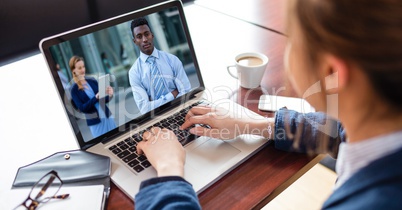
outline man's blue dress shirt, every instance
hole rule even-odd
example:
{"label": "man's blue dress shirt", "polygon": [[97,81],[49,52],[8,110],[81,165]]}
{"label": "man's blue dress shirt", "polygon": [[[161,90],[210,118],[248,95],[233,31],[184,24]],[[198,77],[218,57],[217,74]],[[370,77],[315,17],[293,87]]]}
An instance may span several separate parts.
{"label": "man's blue dress shirt", "polygon": [[139,57],[135,62],[129,71],[129,79],[135,101],[142,115],[174,99],[172,91],[178,90],[179,94],[176,96],[178,97],[190,91],[191,85],[185,71],[182,63],[176,56],[154,48],[153,52],[150,56],[156,57],[155,64],[156,64],[164,79],[164,87],[168,88],[160,98],[154,98],[154,90],[152,84],[152,76],[150,73],[150,65],[146,61],[149,56],[141,52]]}

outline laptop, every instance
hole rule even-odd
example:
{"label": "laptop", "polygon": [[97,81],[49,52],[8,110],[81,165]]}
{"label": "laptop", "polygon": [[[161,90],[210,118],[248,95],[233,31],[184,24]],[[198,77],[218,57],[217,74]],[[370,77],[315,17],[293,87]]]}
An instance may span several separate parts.
{"label": "laptop", "polygon": [[[184,122],[184,117],[190,108],[202,104],[225,108],[231,111],[235,117],[243,117],[247,115],[259,120],[263,117],[229,100],[222,99],[215,101],[208,100],[200,69],[187,25],[181,1],[172,0],[135,11],[50,37],[43,39],[40,43],[40,49],[45,58],[67,118],[75,135],[75,139],[82,150],[110,157],[112,164],[111,180],[133,200],[142,181],[157,176],[156,171],[149,163],[145,156],[136,154],[135,147],[138,142],[142,140],[141,136],[143,132],[153,126],[166,127],[175,132],[186,151],[185,173],[184,178],[191,183],[198,194],[260,150],[269,142],[262,137],[251,135],[241,135],[233,139],[225,141],[208,137],[190,135],[186,130],[180,131],[177,126]],[[143,16],[148,22],[154,37],[155,48],[176,56],[181,62],[190,88],[173,99],[160,105],[152,107],[149,111],[143,112],[134,93],[135,89],[131,86],[129,72],[135,62],[140,56],[140,51],[134,43],[130,26],[132,20]],[[74,55],[84,58],[85,68],[85,76],[98,82],[101,89],[109,86],[113,88],[113,96],[106,100],[99,100],[98,114],[107,108],[111,113],[109,117],[114,125],[99,133],[93,132],[93,124],[88,123],[88,118],[94,117],[82,110],[75,103],[71,93],[74,83],[71,71],[69,67],[69,61]],[[207,127],[209,125],[194,125]]]}

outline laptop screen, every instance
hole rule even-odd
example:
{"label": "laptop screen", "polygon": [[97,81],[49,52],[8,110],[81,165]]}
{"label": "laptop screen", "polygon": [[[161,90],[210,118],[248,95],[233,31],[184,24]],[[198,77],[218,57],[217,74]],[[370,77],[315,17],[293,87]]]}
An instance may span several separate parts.
{"label": "laptop screen", "polygon": [[187,100],[204,87],[184,16],[182,5],[179,1],[173,1],[169,3],[157,5],[74,30],[42,40],[40,47],[47,61],[49,68],[71,124],[81,148],[85,148],[119,134],[132,128],[168,109]]}

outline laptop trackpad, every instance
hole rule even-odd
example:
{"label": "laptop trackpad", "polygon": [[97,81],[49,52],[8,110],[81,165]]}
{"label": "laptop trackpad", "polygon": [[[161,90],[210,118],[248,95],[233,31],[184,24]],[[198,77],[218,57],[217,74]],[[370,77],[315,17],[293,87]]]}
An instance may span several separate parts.
{"label": "laptop trackpad", "polygon": [[187,153],[186,162],[188,165],[200,172],[207,173],[218,170],[228,161],[239,153],[241,152],[239,150],[228,143],[221,140],[214,139],[210,139]]}

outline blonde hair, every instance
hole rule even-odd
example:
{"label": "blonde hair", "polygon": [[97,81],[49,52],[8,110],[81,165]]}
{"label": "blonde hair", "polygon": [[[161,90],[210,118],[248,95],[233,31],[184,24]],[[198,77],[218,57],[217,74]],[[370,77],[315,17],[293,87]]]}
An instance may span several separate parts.
{"label": "blonde hair", "polygon": [[69,62],[69,65],[71,72],[72,73],[74,82],[75,82],[80,90],[82,90],[84,88],[82,83],[80,79],[79,79],[74,71],[76,63],[80,61],[84,61],[82,57],[77,56],[73,56],[73,58],[72,56]]}

